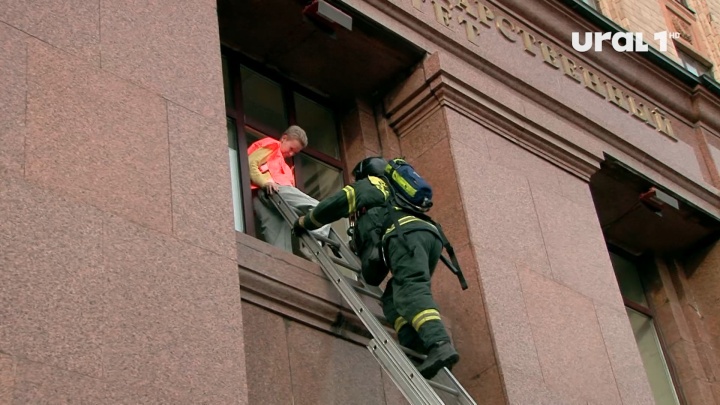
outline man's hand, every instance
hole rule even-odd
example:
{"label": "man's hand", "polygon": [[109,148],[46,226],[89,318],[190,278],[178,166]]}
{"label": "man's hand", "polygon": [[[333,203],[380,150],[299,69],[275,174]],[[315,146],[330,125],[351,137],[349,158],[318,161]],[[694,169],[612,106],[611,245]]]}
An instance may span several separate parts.
{"label": "man's hand", "polygon": [[271,180],[264,185],[264,189],[267,194],[272,194],[278,191],[279,189],[279,185]]}
{"label": "man's hand", "polygon": [[304,222],[305,218],[304,216],[300,216],[294,223],[292,229],[292,233],[297,236],[307,231],[304,227]]}

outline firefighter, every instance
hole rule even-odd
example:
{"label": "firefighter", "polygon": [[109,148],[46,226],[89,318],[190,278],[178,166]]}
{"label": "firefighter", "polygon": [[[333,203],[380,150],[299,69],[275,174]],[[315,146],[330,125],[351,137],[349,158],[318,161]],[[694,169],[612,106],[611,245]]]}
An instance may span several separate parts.
{"label": "firefighter", "polygon": [[[430,379],[444,367],[451,367],[459,361],[459,356],[451,342],[431,292],[431,277],[439,260],[443,247],[438,230],[434,225],[385,202],[392,196],[384,173],[387,162],[381,158],[371,157],[360,161],[352,171],[355,182],[320,202],[309,214],[299,217],[293,226],[294,233],[313,230],[344,217],[356,215],[354,238],[357,253],[361,257],[363,278],[371,285],[379,285],[389,270],[383,266],[383,254],[392,275],[386,285],[382,298],[384,315],[397,332],[400,344],[423,353],[427,353],[427,357],[417,368],[424,377]],[[398,236],[397,223],[405,234],[406,243]]]}

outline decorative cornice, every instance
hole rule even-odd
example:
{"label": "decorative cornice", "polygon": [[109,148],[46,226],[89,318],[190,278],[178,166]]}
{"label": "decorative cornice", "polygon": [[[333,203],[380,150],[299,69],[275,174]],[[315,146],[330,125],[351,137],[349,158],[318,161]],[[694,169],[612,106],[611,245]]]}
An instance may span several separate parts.
{"label": "decorative cornice", "polygon": [[531,152],[553,163],[567,171],[587,181],[591,175],[598,170],[601,158],[578,148],[573,144],[527,120],[526,118],[509,108],[500,104],[489,96],[471,87],[449,73],[440,69],[427,79],[422,88],[412,92],[403,100],[387,100],[395,106],[388,118],[390,124],[397,133],[401,137],[423,122],[425,118],[442,107],[450,108]]}
{"label": "decorative cornice", "polygon": [[[426,72],[434,72],[416,89],[404,92],[406,98],[385,100],[394,106],[388,120],[401,137],[419,124],[431,113],[442,107],[450,108],[536,155],[551,162],[570,173],[586,181],[596,172],[605,156],[599,156],[537,124],[516,111],[503,105],[488,95],[469,85],[441,67],[434,69],[425,68]],[[679,193],[688,201],[717,217],[719,212],[720,196],[714,187],[702,184],[678,173],[646,152],[564,105],[555,103],[546,95],[527,86],[522,94],[540,106],[553,105],[552,114],[584,130],[589,136],[600,140],[656,173],[687,191]],[[714,96],[701,89],[696,94],[697,113],[708,118],[710,123],[719,120],[710,113],[716,109]]]}

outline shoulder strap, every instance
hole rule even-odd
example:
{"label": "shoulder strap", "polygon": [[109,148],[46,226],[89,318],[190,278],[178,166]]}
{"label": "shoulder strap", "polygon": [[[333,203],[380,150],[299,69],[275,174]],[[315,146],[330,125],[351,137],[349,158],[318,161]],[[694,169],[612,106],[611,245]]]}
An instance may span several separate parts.
{"label": "shoulder strap", "polygon": [[468,286],[461,269],[453,248],[449,241],[446,237],[440,225],[430,219],[431,222],[435,225],[439,232],[443,246],[450,257],[449,261],[445,256],[441,254],[440,258],[446,266],[450,269],[452,273],[456,275],[460,283],[462,290],[466,290]]}
{"label": "shoulder strap", "polygon": [[[453,248],[451,244],[445,235],[441,225],[436,222],[429,216],[425,214],[412,212],[411,214],[434,225],[438,231],[443,247],[448,253],[449,259],[441,254],[440,258],[452,273],[456,275],[460,283],[462,290],[468,289],[468,285],[465,279]],[[396,231],[401,239],[402,242],[411,255],[414,253],[412,249],[410,249],[406,239],[404,230],[400,226],[396,218],[392,213],[393,207],[391,199],[389,197],[387,201],[388,213],[388,217],[392,216]],[[388,229],[390,219],[388,218],[382,228]]]}

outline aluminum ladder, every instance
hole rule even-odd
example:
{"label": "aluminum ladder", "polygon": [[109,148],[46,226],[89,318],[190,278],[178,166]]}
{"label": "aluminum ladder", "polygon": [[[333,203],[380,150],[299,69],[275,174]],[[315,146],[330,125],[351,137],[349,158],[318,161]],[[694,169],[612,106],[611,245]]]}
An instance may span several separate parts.
{"label": "aluminum ladder", "polygon": [[[444,368],[431,380],[424,379],[409,359],[408,354],[419,361],[426,357],[409,349],[402,347],[393,339],[377,317],[368,308],[358,294],[359,293],[379,299],[382,291],[377,287],[365,286],[352,286],[349,279],[340,272],[336,265],[342,266],[360,275],[360,261],[331,227],[329,238],[317,237],[305,231],[299,237],[311,251],[321,268],[345,300],[373,337],[367,347],[409,402],[414,405],[477,405],[467,392],[448,369]],[[274,193],[267,196],[291,227],[298,217],[294,209],[289,206],[279,194]],[[332,256],[321,246],[319,242],[332,246],[338,251],[342,259]]]}

